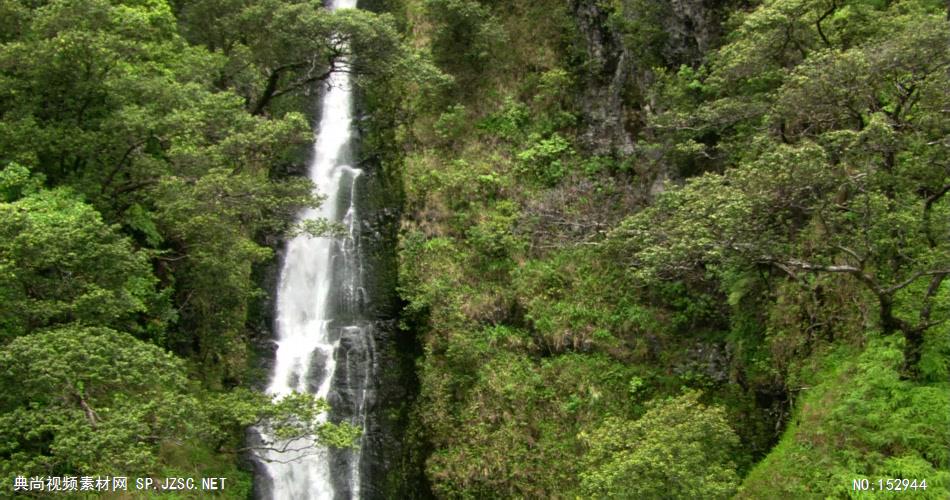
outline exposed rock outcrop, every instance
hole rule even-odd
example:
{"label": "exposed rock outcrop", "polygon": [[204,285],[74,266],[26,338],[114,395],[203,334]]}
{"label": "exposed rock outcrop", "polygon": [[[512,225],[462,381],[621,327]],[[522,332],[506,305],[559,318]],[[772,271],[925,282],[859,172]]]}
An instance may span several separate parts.
{"label": "exposed rock outcrop", "polygon": [[633,153],[634,147],[633,137],[625,125],[624,114],[623,90],[630,80],[633,69],[620,34],[608,27],[608,13],[600,3],[594,0],[572,0],[571,6],[581,41],[586,51],[584,71],[583,92],[580,99],[584,130],[581,134],[581,142],[592,154],[610,156],[625,156]]}
{"label": "exposed rock outcrop", "polygon": [[[570,4],[578,34],[577,40],[585,54],[585,63],[581,69],[581,94],[579,99],[582,116],[581,144],[592,154],[622,158],[633,154],[636,149],[636,137],[645,121],[645,115],[651,112],[649,103],[643,102],[645,91],[654,81],[653,66],[658,62],[637,60],[635,43],[637,38],[623,32],[623,23],[611,22],[611,16],[619,16],[634,24],[659,25],[663,32],[649,42],[660,44],[655,49],[662,57],[660,64],[673,69],[683,64],[694,66],[702,62],[702,57],[718,44],[727,6],[735,2],[731,0],[662,0],[657,4],[652,4],[649,12],[641,11],[631,5],[625,5],[622,12],[614,12],[611,6],[595,0],[573,0]],[[668,177],[664,172],[658,172],[649,180]]]}

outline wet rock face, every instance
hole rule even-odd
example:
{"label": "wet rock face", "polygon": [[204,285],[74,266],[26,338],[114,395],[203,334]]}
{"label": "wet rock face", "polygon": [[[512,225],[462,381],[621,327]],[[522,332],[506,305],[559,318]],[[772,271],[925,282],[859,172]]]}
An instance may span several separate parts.
{"label": "wet rock face", "polygon": [[360,417],[364,409],[373,406],[373,398],[376,389],[375,385],[378,365],[375,360],[375,346],[374,329],[370,323],[345,327],[341,333],[339,347],[336,352],[337,369],[328,401],[333,405],[332,417],[336,415],[343,416],[342,420],[352,420]]}
{"label": "wet rock face", "polygon": [[721,26],[724,6],[728,3],[722,0],[669,0],[669,15],[665,20],[663,28],[667,35],[667,42],[664,48],[664,57],[667,62],[673,65],[680,64],[694,65],[700,62],[704,54],[711,50],[718,42],[721,32]]}
{"label": "wet rock face", "polygon": [[717,383],[725,383],[731,381],[731,370],[733,354],[731,344],[724,344],[700,342],[688,349],[686,359],[675,367],[673,371],[680,375],[693,374],[701,376]]}
{"label": "wet rock face", "polygon": [[629,57],[623,46],[621,35],[608,28],[608,12],[595,0],[573,0],[571,6],[577,28],[586,52],[586,76],[580,101],[584,124],[584,129],[580,138],[584,146],[594,155],[621,156],[632,154],[634,147],[634,142],[624,123],[623,91],[630,78],[632,68],[628,61]]}
{"label": "wet rock face", "polygon": [[[351,450],[331,450],[331,467],[332,477],[339,479],[334,486],[335,494],[341,498],[352,498],[358,491],[360,498],[372,498],[366,492],[375,482],[372,476],[371,458],[372,446],[376,431],[366,424],[375,419],[369,415],[377,409],[376,399],[379,365],[376,360],[376,330],[371,322],[362,322],[355,325],[349,325],[342,328],[339,335],[339,346],[334,354],[337,366],[328,400],[332,406],[330,420],[337,422],[349,422],[364,428],[360,444],[361,453]],[[354,485],[344,479],[352,476],[350,472],[354,468],[359,470],[360,485]]]}
{"label": "wet rock face", "polygon": [[[400,376],[403,355],[395,346],[397,331],[396,322],[379,320],[359,324],[358,329],[354,327],[341,333],[340,348],[337,352],[337,370],[330,397],[333,408],[330,418],[334,421],[353,421],[354,416],[361,415],[364,432],[361,438],[362,453],[358,456],[351,450],[334,450],[331,454],[331,469],[335,478],[345,478],[350,467],[358,467],[360,476],[359,497],[364,499],[411,498],[422,489],[413,477],[398,477],[396,482],[392,480],[404,451],[403,433],[405,424],[392,416],[411,396],[411,389]],[[339,498],[350,498],[354,486],[340,480],[334,487]]]}
{"label": "wet rock face", "polygon": [[[416,341],[412,334],[398,329],[398,316],[402,305],[396,291],[398,270],[396,256],[396,246],[401,215],[401,198],[400,181],[383,170],[374,156],[361,157],[359,168],[364,172],[355,194],[360,215],[357,240],[363,268],[361,290],[352,302],[361,320],[351,324],[351,330],[340,328],[337,372],[330,397],[334,406],[333,420],[341,420],[352,414],[363,414],[362,452],[359,458],[359,495],[361,499],[430,498],[421,467],[405,466],[419,451],[407,443],[406,434],[410,424],[409,410],[418,390],[415,371]],[[343,471],[354,463],[351,452],[343,450],[333,454],[331,469]],[[350,493],[347,485],[337,485],[337,494]],[[360,335],[352,326],[365,330]]]}
{"label": "wet rock face", "polygon": [[308,390],[312,393],[316,393],[326,377],[326,371],[327,357],[322,351],[315,351],[310,359],[310,363],[307,384]]}
{"label": "wet rock face", "polygon": [[[273,482],[267,472],[265,465],[252,452],[248,452],[241,458],[246,468],[252,471],[255,479],[254,480],[253,488],[254,498],[266,498],[269,492],[273,490]],[[264,443],[258,429],[250,426],[245,433],[245,443],[248,448],[262,447]]]}
{"label": "wet rock face", "polygon": [[[578,42],[586,54],[583,70],[582,93],[579,98],[584,127],[580,137],[582,144],[591,154],[621,157],[634,153],[637,130],[645,121],[644,115],[650,112],[649,103],[637,102],[639,98],[630,99],[629,95],[642,96],[653,81],[652,63],[647,64],[637,60],[633,48],[625,45],[624,36],[619,27],[609,19],[612,14],[610,5],[596,0],[573,0],[570,4],[578,34]],[[647,23],[660,23],[664,33],[662,47],[656,47],[657,55],[668,68],[675,68],[683,64],[694,66],[701,62],[703,55],[718,44],[726,7],[738,2],[734,0],[657,0],[655,19],[646,19]],[[631,15],[636,13],[627,12],[623,15]]]}

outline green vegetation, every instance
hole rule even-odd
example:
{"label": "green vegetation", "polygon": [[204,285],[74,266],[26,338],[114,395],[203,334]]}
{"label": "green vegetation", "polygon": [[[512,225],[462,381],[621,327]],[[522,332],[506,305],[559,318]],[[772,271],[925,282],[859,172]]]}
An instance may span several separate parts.
{"label": "green vegetation", "polygon": [[276,438],[315,435],[320,443],[349,447],[361,431],[348,425],[318,424],[314,417],[328,408],[327,403],[302,394],[275,401],[249,387],[260,379],[251,346],[250,309],[264,293],[253,279],[256,267],[272,263],[274,241],[286,234],[333,231],[329,223],[292,228],[295,211],[321,201],[308,181],[286,174],[295,168],[310,137],[303,97],[346,60],[360,82],[396,86],[396,70],[421,59],[400,41],[393,19],[364,12],[330,12],[317,2],[193,2],[81,0],[7,1],[0,3],[0,434],[0,487],[10,492],[14,476],[59,475],[195,476],[196,472],[231,478],[228,494],[239,499],[251,495],[250,478],[241,457],[259,451],[243,444],[246,428],[260,425]]}
{"label": "green vegetation", "polygon": [[751,471],[743,486],[742,497],[759,498],[764,495],[803,496],[825,493],[844,497],[851,494],[851,480],[858,478],[928,478],[928,489],[915,493],[922,498],[943,498],[950,487],[948,469],[949,456],[946,445],[950,440],[950,417],[945,410],[950,404],[950,393],[943,386],[918,384],[901,379],[900,372],[903,362],[899,341],[893,337],[872,340],[859,356],[849,349],[833,354],[826,359],[827,369],[815,377],[816,383],[799,399],[800,408],[775,450]]}
{"label": "green vegetation", "polygon": [[707,408],[697,402],[698,393],[687,393],[677,398],[661,402],[634,421],[617,420],[609,418],[589,435],[581,435],[588,448],[586,456],[588,461],[581,476],[583,491],[593,497],[609,497],[626,496],[640,498],[674,497],[679,498],[728,498],[734,493],[738,478],[732,460],[738,440],[728,424],[723,410]]}
{"label": "green vegetation", "polygon": [[950,209],[949,28],[945,4],[933,1],[670,2],[666,1],[566,2],[406,1],[401,4],[407,30],[455,83],[405,112],[415,118],[404,127],[402,168],[407,212],[400,244],[400,291],[406,302],[403,324],[423,345],[415,423],[433,451],[421,466],[438,497],[796,498],[855,496],[853,478],[927,478],[926,496],[948,496],[950,316]]}
{"label": "green vegetation", "polygon": [[292,213],[321,199],[294,175],[308,139],[309,91],[335,70],[351,70],[359,88],[363,155],[401,184],[402,220],[397,251],[401,334],[418,343],[416,397],[401,410],[408,440],[390,478],[379,479],[398,496],[457,498],[858,498],[852,481],[904,478],[928,483],[918,498],[950,497],[950,28],[946,3],[939,0],[780,0],[703,2],[698,0],[379,0],[371,6],[389,13],[325,10],[318,1],[0,0],[0,488],[18,474],[222,475],[235,478],[234,497],[251,495],[250,475],[240,465],[245,427],[268,424],[277,436],[316,435],[323,443],[347,447],[360,430],[310,422],[327,404],[302,395],[275,402],[249,388],[257,379],[250,324],[263,295],[253,277],[273,261],[274,243],[287,234],[338,230],[326,222],[293,228]]}

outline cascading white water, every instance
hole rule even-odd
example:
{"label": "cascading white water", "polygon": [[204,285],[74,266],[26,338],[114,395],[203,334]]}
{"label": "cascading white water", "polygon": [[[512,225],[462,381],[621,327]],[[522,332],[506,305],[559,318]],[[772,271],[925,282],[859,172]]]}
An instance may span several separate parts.
{"label": "cascading white water", "polygon": [[[352,110],[351,82],[348,73],[338,72],[330,76],[327,88],[322,97],[321,116],[308,175],[325,199],[320,208],[304,210],[299,216],[301,220],[322,218],[343,224],[348,233],[341,237],[314,237],[303,234],[288,241],[280,276],[276,304],[277,348],[273,376],[267,392],[280,396],[296,391],[312,393],[322,398],[343,400],[347,419],[357,425],[365,425],[368,382],[371,376],[373,350],[371,330],[358,320],[358,311],[362,296],[362,264],[358,251],[359,220],[355,200],[355,182],[362,172],[351,166]],[[270,481],[268,497],[281,500],[303,499],[360,498],[360,449],[341,454],[325,449],[312,449],[269,453],[263,463]],[[357,0],[332,0],[330,9],[355,8]]]}

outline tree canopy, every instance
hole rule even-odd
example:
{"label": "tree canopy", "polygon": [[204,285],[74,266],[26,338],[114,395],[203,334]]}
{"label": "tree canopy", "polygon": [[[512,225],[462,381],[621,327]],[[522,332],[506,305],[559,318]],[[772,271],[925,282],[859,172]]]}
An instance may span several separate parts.
{"label": "tree canopy", "polygon": [[[192,2],[77,0],[0,1],[0,356],[0,434],[0,468],[5,474],[148,474],[198,466],[221,467],[243,478],[236,456],[250,450],[242,443],[247,425],[268,426],[280,437],[314,436],[323,444],[350,446],[360,431],[348,425],[317,424],[315,416],[328,410],[328,403],[300,394],[279,402],[247,388],[259,375],[252,339],[257,303],[265,295],[257,272],[270,263],[281,237],[302,231],[331,230],[330,224],[293,225],[296,211],[322,201],[309,180],[290,174],[301,169],[311,137],[310,106],[302,104],[333,71],[352,71],[359,85],[397,86],[407,64],[426,69],[425,59],[404,44],[391,17],[361,11],[331,12],[318,2]],[[205,465],[190,462],[204,455]]]}
{"label": "tree canopy", "polygon": [[[99,213],[67,189],[37,189],[16,199],[0,203],[0,292],[4,305],[0,318],[5,340],[52,326],[73,323],[95,326],[108,326],[139,332],[146,336],[161,334],[168,306],[164,304],[148,262],[148,254],[134,249],[128,238],[104,223]],[[23,186],[12,187],[10,181],[16,174],[29,175],[25,168],[14,165],[0,172],[8,190],[24,190]]]}
{"label": "tree canopy", "polygon": [[607,419],[600,427],[582,438],[590,448],[585,456],[588,464],[581,476],[582,486],[585,492],[593,497],[686,498],[701,496],[708,498],[729,498],[735,493],[738,480],[732,459],[738,439],[728,423],[725,413],[719,408],[709,408],[699,402],[697,393],[688,393],[681,396],[657,403],[638,420]]}

